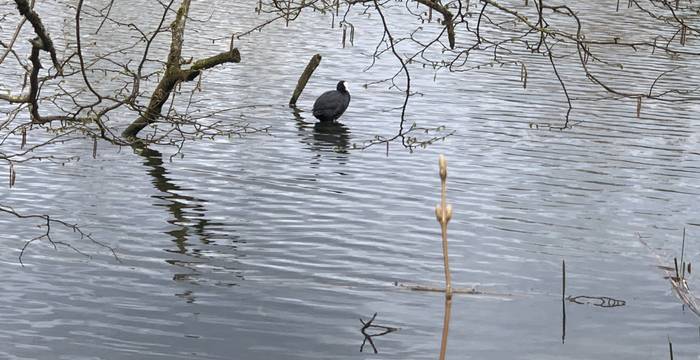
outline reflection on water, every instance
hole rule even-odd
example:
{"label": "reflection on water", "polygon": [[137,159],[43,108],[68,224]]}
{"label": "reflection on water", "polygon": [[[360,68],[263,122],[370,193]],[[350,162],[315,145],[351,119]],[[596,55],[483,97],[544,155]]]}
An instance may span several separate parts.
{"label": "reflection on water", "polygon": [[351,138],[349,128],[343,124],[335,121],[329,122],[306,122],[300,110],[294,108],[293,113],[298,133],[301,142],[309,147],[307,148],[315,154],[309,164],[315,168],[320,165],[324,157],[337,161],[340,164],[345,164],[349,158],[348,150],[351,144]]}
{"label": "reflection on water", "polygon": [[195,237],[204,244],[209,244],[209,235],[206,229],[211,225],[222,225],[220,224],[210,224],[206,218],[205,201],[185,194],[190,189],[185,189],[176,184],[168,177],[168,173],[163,164],[163,155],[159,151],[145,147],[135,148],[135,153],[143,157],[145,165],[149,168],[148,173],[152,178],[152,183],[156,189],[162,193],[152,197],[164,201],[155,205],[165,207],[172,217],[168,222],[177,228],[167,233],[173,237],[177,247],[177,252],[184,254],[189,253],[187,247],[189,233]]}
{"label": "reflection on water", "polygon": [[319,122],[314,125],[314,130],[313,134],[314,144],[317,148],[332,146],[334,151],[338,153],[347,153],[350,138],[348,128],[340,122]]}
{"label": "reflection on water", "polygon": [[[166,222],[174,226],[172,230],[166,231],[166,234],[172,237],[177,249],[167,249],[167,251],[187,255],[185,259],[170,259],[165,262],[187,269],[187,273],[175,273],[172,280],[197,282],[197,277],[201,275],[198,269],[202,264],[207,264],[206,254],[197,246],[197,242],[205,247],[212,244],[211,238],[217,235],[216,228],[225,227],[223,223],[211,221],[206,216],[206,201],[186,194],[192,190],[176,185],[168,176],[168,172],[163,165],[163,153],[149,147],[137,146],[133,151],[144,159],[143,164],[148,167],[148,174],[152,177],[151,182],[160,193],[152,197],[163,201],[153,204],[165,208],[172,217]],[[193,301],[194,297],[191,291],[187,291],[187,301]],[[235,280],[243,280],[243,274],[235,272]],[[227,235],[234,243],[238,242],[237,236]],[[237,281],[227,281],[227,285],[235,285]]]}
{"label": "reflection on water", "polygon": [[[337,153],[347,153],[350,143],[350,132],[347,126],[338,121],[321,122],[319,121],[310,123],[305,121],[305,119],[302,115],[300,110],[295,108],[293,112],[299,134],[302,142],[308,144],[312,150],[319,152],[330,148]],[[310,130],[312,125],[313,132]],[[308,136],[311,132],[311,137]]]}
{"label": "reflection on water", "polygon": [[[309,54],[322,52],[324,59],[299,101],[300,109],[309,109],[316,95],[341,75],[359,84],[395,74],[397,64],[389,57],[364,73],[366,55],[381,37],[374,18],[356,17],[356,47],[334,46],[343,34],[320,14],[307,14],[318,22],[267,29],[239,42],[245,60],[207,73],[191,107],[239,108],[242,114],[222,114],[216,121],[246,120],[252,128],[270,128],[269,134],[191,142],[184,147],[185,157],[169,160],[169,149],[140,149],[136,155],[100,146],[100,156],[61,166],[44,163],[19,164],[17,187],[0,187],[2,202],[79,223],[96,238],[116,247],[124,265],[98,253],[92,260],[36,245],[22,268],[17,265],[18,244],[36,235],[33,226],[0,216],[0,269],[5,275],[0,286],[0,359],[86,358],[115,359],[358,359],[358,319],[377,312],[381,320],[402,330],[381,338],[381,359],[436,359],[444,306],[439,295],[403,291],[391,283],[439,284],[442,280],[439,234],[434,215],[437,153],[447,154],[451,170],[449,192],[455,212],[450,224],[450,257],[454,286],[476,287],[497,293],[526,294],[507,298],[459,296],[452,301],[448,358],[615,359],[662,358],[668,354],[666,338],[671,335],[677,357],[690,358],[700,353],[696,316],[684,310],[655,268],[656,260],[639,242],[638,233],[671,262],[680,245],[682,227],[689,227],[685,255],[691,261],[700,255],[698,215],[700,211],[700,128],[695,104],[649,104],[636,119],[633,103],[597,100],[575,109],[579,125],[566,131],[531,130],[529,123],[556,123],[562,116],[562,101],[557,80],[532,76],[526,90],[506,68],[451,75],[414,71],[411,86],[425,94],[411,98],[408,122],[449,126],[457,134],[416,153],[379,149],[353,150],[352,143],[395,134],[402,93],[375,86],[357,88],[342,123],[319,124],[305,112],[288,110],[286,101]],[[212,38],[252,22],[254,3],[231,3],[230,13],[198,15],[211,22],[191,22],[191,33]],[[628,301],[624,307],[561,304],[561,259],[567,259],[567,294],[603,295]],[[77,143],[52,148],[61,156],[90,153],[91,142],[81,149]],[[250,107],[280,99],[284,105]],[[60,237],[81,245],[74,235]],[[209,41],[197,51],[212,51]]]}

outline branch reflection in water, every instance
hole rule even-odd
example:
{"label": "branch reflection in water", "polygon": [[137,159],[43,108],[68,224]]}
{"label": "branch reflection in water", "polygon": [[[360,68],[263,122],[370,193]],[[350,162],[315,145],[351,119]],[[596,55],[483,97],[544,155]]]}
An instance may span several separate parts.
{"label": "branch reflection in water", "polygon": [[[175,227],[163,233],[172,237],[175,244],[175,249],[165,249],[171,253],[185,255],[177,259],[166,260],[169,264],[180,267],[185,268],[188,272],[174,274],[173,281],[188,281],[198,285],[207,280],[200,277],[204,274],[200,269],[207,269],[209,273],[214,270],[224,270],[226,280],[216,281],[214,285],[234,286],[244,278],[240,269],[231,269],[229,265],[214,263],[214,259],[207,255],[211,246],[217,245],[213,237],[225,237],[234,254],[238,251],[237,244],[241,242],[238,236],[232,235],[230,229],[223,230],[226,224],[210,221],[206,216],[205,200],[196,197],[182,194],[191,190],[178,185],[168,176],[168,172],[163,165],[163,155],[159,151],[143,146],[135,146],[134,151],[144,159],[143,163],[148,169],[148,173],[152,178],[152,184],[161,194],[152,196],[160,201],[153,204],[166,208],[171,217],[167,222]],[[189,302],[193,302],[195,297],[189,289],[182,296]],[[200,247],[193,240],[198,240]]]}

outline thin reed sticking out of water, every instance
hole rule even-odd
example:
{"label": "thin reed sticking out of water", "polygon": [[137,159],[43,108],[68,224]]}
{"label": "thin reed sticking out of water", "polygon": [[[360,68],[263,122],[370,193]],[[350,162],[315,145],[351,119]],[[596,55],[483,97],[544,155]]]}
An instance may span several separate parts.
{"label": "thin reed sticking out of water", "polygon": [[447,176],[447,162],[444,156],[440,154],[439,161],[439,173],[441,181],[441,200],[440,204],[436,206],[435,211],[436,218],[441,227],[441,233],[443,256],[445,280],[445,288],[416,285],[410,285],[395,283],[395,285],[415,291],[438,292],[445,292],[445,307],[440,355],[439,359],[444,360],[445,358],[451,313],[452,298],[454,293],[477,295],[489,295],[506,297],[510,297],[513,295],[486,291],[481,291],[474,288],[453,288],[452,285],[449,263],[448,241],[447,234],[447,226],[452,216],[452,207],[447,202],[446,196],[447,192],[446,182]]}
{"label": "thin reed sticking out of water", "polygon": [[441,233],[445,278],[445,308],[440,355],[439,359],[444,360],[446,352],[448,333],[449,335],[449,323],[451,314],[452,292],[451,275],[449,265],[448,243],[447,236],[447,225],[452,216],[452,209],[451,205],[447,204],[446,195],[447,161],[443,154],[439,156],[439,173],[441,180],[441,203],[436,207],[435,212],[437,220],[441,227]]}
{"label": "thin reed sticking out of water", "polygon": [[566,330],[566,295],[565,297],[566,291],[566,271],[565,260],[562,260],[562,299],[561,297],[562,303],[562,344],[566,343],[565,342]]}

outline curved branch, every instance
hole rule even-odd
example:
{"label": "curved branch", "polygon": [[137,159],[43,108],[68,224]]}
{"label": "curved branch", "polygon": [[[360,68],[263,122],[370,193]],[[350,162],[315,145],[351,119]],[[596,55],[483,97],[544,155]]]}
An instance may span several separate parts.
{"label": "curved branch", "polygon": [[436,11],[442,14],[444,19],[444,24],[447,30],[450,49],[455,49],[455,33],[454,26],[453,15],[447,7],[437,1],[433,0],[416,0],[417,2],[427,6]]}

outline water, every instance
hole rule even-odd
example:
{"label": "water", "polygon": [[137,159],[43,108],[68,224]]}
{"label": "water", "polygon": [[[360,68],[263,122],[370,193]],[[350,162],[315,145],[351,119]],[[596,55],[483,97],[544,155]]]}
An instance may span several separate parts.
{"label": "water", "polygon": [[[408,359],[436,359],[442,326],[443,297],[436,293],[413,292],[394,286],[395,282],[439,286],[443,282],[441,249],[432,207],[439,201],[437,154],[445,153],[449,162],[448,197],[455,210],[449,229],[451,261],[454,283],[504,295],[492,296],[457,295],[453,304],[448,353],[449,358],[626,358],[664,358],[671,338],[676,356],[684,359],[700,353],[699,319],[676,299],[653,254],[638,239],[643,238],[666,262],[679,255],[682,229],[687,227],[686,258],[692,262],[698,257],[697,182],[700,172],[695,105],[646,104],[637,120],[634,100],[594,100],[573,67],[561,66],[574,77],[571,91],[582,99],[572,114],[581,123],[566,131],[537,130],[532,124],[561,124],[566,107],[555,78],[535,76],[550,65],[534,58],[527,90],[520,87],[518,68],[490,68],[454,75],[413,70],[414,86],[426,95],[412,98],[409,119],[427,126],[445,125],[456,134],[423,150],[410,153],[397,144],[353,150],[375,135],[390,136],[396,131],[401,94],[381,86],[360,86],[396,71],[396,62],[385,56],[372,71],[362,72],[379,33],[374,20],[357,16],[355,46],[342,49],[339,29],[329,29],[330,18],[309,14],[315,21],[275,27],[240,40],[243,61],[206,73],[201,107],[259,106],[217,115],[217,120],[244,120],[253,127],[269,131],[236,138],[188,142],[182,159],[167,147],[139,153],[100,142],[93,160],[91,140],[80,140],[44,149],[43,154],[81,157],[64,165],[36,161],[17,166],[17,187],[1,189],[2,201],[25,213],[47,214],[74,224],[115,249],[120,263],[106,250],[55,224],[52,239],[68,242],[92,257],[39,241],[28,248],[21,268],[17,260],[24,241],[42,234],[41,221],[0,215],[1,243],[0,357],[12,359],[193,359]],[[350,82],[353,99],[338,128],[315,128],[308,111],[316,95],[333,87],[340,76]],[[253,4],[231,6],[235,21],[214,15],[209,29],[191,25],[204,40],[250,27],[254,20]],[[614,309],[566,303],[566,337],[562,344],[561,260],[567,260],[567,295],[607,296],[627,303]],[[318,51],[325,57],[298,105],[304,112],[296,114],[285,105],[305,61]],[[374,339],[380,354],[360,353],[360,318],[367,319],[377,312],[376,324],[400,327],[400,331]],[[192,51],[218,52],[223,44],[189,39]],[[193,15],[209,14],[197,4]]]}

